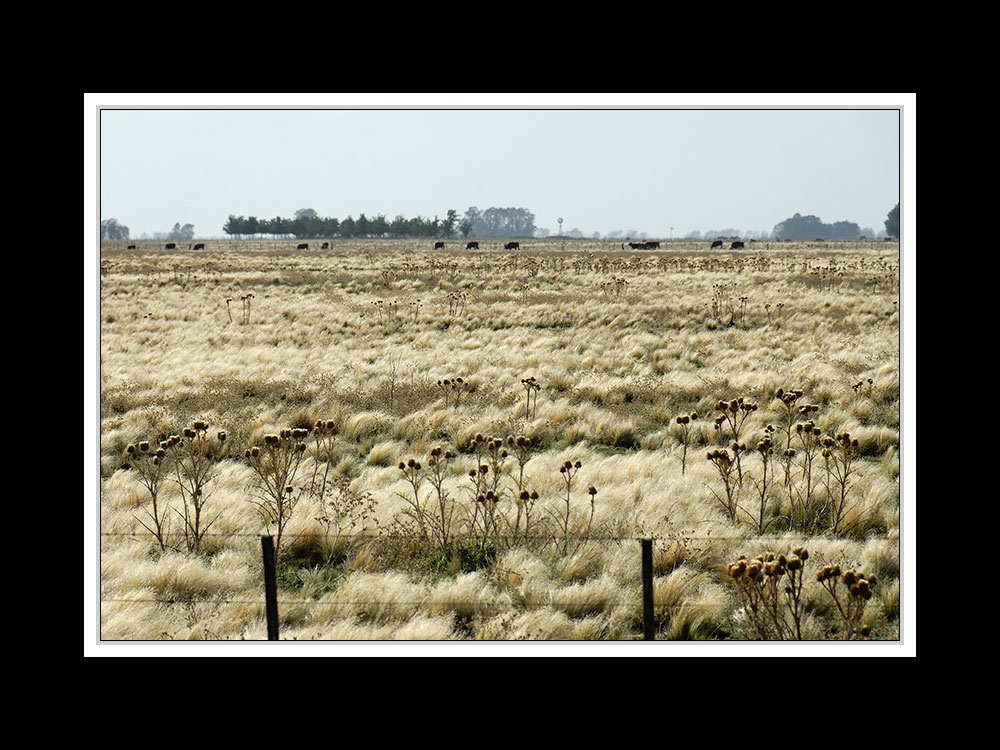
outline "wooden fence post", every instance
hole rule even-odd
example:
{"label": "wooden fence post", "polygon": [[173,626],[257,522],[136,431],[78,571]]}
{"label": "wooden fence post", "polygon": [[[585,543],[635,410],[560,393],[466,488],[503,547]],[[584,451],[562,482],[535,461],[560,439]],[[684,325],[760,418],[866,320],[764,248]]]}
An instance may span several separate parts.
{"label": "wooden fence post", "polygon": [[642,553],[642,576],[643,600],[644,640],[655,640],[654,621],[653,592],[652,539],[641,539]]}
{"label": "wooden fence post", "polygon": [[278,619],[276,576],[275,554],[272,536],[261,536],[263,558],[267,625],[268,640],[278,640]]}

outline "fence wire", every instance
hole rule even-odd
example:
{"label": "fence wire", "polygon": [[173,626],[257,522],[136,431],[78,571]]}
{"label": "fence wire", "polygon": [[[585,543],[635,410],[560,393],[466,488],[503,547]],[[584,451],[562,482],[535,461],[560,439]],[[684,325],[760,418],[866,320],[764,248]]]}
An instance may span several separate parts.
{"label": "fence wire", "polygon": [[[681,542],[700,541],[752,543],[762,541],[777,543],[799,540],[838,540],[842,537],[804,534],[785,534],[779,537],[768,535],[754,535],[735,537],[705,535],[633,536],[559,536],[547,535],[534,537],[521,535],[499,538],[508,541],[551,542],[614,542],[618,543],[647,541],[656,542]],[[330,608],[343,608],[349,611],[374,607],[426,608],[431,607],[458,607],[482,610],[502,611],[518,609],[517,603],[512,601],[501,602],[448,600],[380,601],[356,600],[334,601],[311,598],[307,599],[277,599],[277,605],[314,605]],[[263,591],[261,599],[190,598],[186,597],[156,598],[99,598],[100,604],[152,604],[189,606],[194,605],[222,605],[265,606]],[[263,534],[243,532],[205,533],[202,537],[262,539]],[[671,608],[686,607],[730,607],[732,603],[713,601],[685,602],[671,605]],[[149,533],[131,532],[100,532],[103,538],[149,538]],[[340,534],[339,539],[352,541],[380,539],[382,535],[371,533]],[[310,532],[282,534],[282,539],[331,538],[332,535]],[[481,536],[467,535],[454,541],[482,540]],[[898,545],[899,539],[881,538],[881,540]],[[183,532],[174,532],[168,535],[184,538]],[[517,571],[502,569],[506,573],[518,575]]]}

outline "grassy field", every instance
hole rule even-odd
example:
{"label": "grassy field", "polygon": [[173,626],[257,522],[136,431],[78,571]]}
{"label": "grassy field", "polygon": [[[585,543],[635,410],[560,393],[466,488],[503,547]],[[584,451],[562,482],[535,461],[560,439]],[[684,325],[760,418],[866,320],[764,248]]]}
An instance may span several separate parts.
{"label": "grassy field", "polygon": [[100,258],[100,637],[108,641],[266,639],[260,534],[277,537],[281,638],[304,640],[492,640],[607,641],[643,638],[640,538],[653,538],[657,640],[898,640],[900,631],[900,267],[897,243],[747,243],[746,251],[708,251],[706,243],[665,242],[660,250],[623,250],[618,242],[524,240],[516,253],[482,240],[482,251],[431,250],[432,242],[336,241],[330,250],[299,251],[290,241],[207,242],[205,251],[164,251],[161,243],[106,243]]}

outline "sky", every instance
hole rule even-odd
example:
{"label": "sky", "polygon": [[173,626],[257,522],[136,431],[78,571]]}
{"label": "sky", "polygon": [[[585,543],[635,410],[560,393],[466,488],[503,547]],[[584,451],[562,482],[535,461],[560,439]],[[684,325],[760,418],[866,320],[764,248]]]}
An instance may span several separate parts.
{"label": "sky", "polygon": [[176,224],[193,224],[196,237],[220,237],[228,216],[292,217],[297,209],[312,208],[322,217],[369,216],[443,218],[449,209],[524,207],[534,213],[536,226],[553,234],[577,229],[586,236],[616,232],[662,238],[726,229],[765,234],[795,213],[816,215],[824,222],[848,221],[881,232],[888,212],[900,201],[902,119],[899,109],[909,95],[814,97],[724,96],[687,97],[606,95],[436,96],[338,97],[334,96],[132,95],[91,95],[96,106],[98,213],[129,227],[132,239],[167,232]]}

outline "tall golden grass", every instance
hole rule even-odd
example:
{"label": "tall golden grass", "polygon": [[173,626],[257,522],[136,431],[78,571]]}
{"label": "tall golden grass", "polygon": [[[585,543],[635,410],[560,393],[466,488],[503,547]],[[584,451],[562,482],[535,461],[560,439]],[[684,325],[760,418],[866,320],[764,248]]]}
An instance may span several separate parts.
{"label": "tall golden grass", "polygon": [[[663,251],[622,251],[617,243],[524,241],[520,252],[431,250],[431,242],[335,241],[330,251],[294,251],[294,242],[207,242],[207,251],[102,248],[100,296],[101,638],[109,640],[264,639],[259,535],[267,528],[250,498],[261,498],[259,478],[244,453],[280,430],[323,431],[323,442],[309,440],[295,476],[294,514],[283,518],[279,581],[282,638],[323,640],[629,640],[643,637],[638,537],[656,537],[654,594],[659,639],[755,639],[726,566],[738,558],[808,546],[811,571],[835,565],[877,576],[879,583],[859,620],[867,638],[895,640],[899,633],[899,553],[900,331],[898,246],[894,243],[757,243],[745,252],[710,253],[694,244],[664,243]],[[476,466],[476,436],[524,436],[533,448],[523,467],[505,459],[538,496],[532,513],[551,538],[508,542],[500,533],[519,505],[511,484],[500,485],[486,526],[478,505],[479,550],[443,555],[416,543],[405,512],[414,490],[396,464],[443,446],[452,454],[441,487],[457,524],[477,509],[468,474]],[[196,420],[212,435],[224,431],[229,452],[214,465],[199,497],[212,524],[194,549],[157,541],[148,489],[129,460],[128,447],[178,434]],[[811,640],[842,638],[843,629],[818,580],[806,580],[800,629]],[[819,441],[848,433],[854,450],[847,477],[825,468],[822,443],[810,447],[809,482],[795,424],[809,419]],[[167,477],[158,489],[156,513],[183,527],[181,487]],[[739,458],[742,486],[731,504],[720,482],[718,450]],[[736,412],[741,422],[712,424],[720,403],[740,400],[757,408]],[[316,488],[319,477],[341,493],[342,516]],[[781,396],[791,389],[816,408],[799,416]],[[779,450],[753,452],[765,434]],[[569,460],[574,472],[569,490],[560,469]],[[839,502],[833,523],[824,515],[833,496]],[[800,452],[781,463],[788,445]]]}

